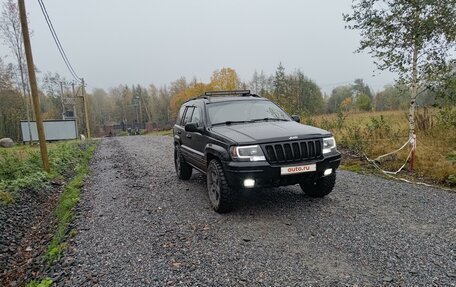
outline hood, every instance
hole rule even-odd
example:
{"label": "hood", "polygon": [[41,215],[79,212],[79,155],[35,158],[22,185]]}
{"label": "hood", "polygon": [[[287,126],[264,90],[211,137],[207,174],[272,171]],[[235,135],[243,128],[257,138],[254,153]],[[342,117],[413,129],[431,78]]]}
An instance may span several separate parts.
{"label": "hood", "polygon": [[239,144],[262,143],[267,143],[274,142],[295,140],[321,137],[330,135],[331,133],[322,129],[311,126],[305,125],[292,121],[288,121],[286,122],[263,122],[240,124],[235,124],[211,127],[213,132],[230,139]]}

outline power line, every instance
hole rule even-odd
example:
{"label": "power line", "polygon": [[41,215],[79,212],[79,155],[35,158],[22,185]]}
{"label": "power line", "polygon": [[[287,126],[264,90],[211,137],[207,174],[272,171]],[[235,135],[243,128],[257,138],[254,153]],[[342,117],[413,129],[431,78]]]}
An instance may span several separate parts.
{"label": "power line", "polygon": [[74,77],[76,81],[80,82],[82,80],[81,79],[77,74],[73,68],[62,46],[48,14],[45,6],[43,1],[42,0],[38,0],[41,9],[46,21],[52,36],[62,57],[63,61],[64,60],[65,64],[73,77]]}

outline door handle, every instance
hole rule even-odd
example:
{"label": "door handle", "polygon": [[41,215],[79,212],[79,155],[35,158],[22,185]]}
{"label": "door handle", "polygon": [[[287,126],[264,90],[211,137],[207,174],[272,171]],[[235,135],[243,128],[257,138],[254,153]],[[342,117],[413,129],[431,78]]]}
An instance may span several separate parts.
{"label": "door handle", "polygon": [[183,132],[179,130],[178,129],[177,133],[180,134]]}
{"label": "door handle", "polygon": [[192,135],[190,134],[186,134],[187,139],[188,138],[192,138]]}

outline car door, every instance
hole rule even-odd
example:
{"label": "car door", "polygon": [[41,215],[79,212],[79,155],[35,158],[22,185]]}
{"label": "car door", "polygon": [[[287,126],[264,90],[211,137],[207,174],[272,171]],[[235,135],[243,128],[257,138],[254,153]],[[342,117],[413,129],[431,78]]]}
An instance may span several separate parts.
{"label": "car door", "polygon": [[191,122],[192,114],[193,114],[194,106],[187,106],[184,112],[184,115],[182,121],[182,129],[180,134],[181,146],[181,152],[188,163],[194,165],[194,160],[193,162],[194,157],[192,154],[192,147],[191,134],[190,136],[186,130],[185,132],[185,126],[186,124]]}
{"label": "car door", "polygon": [[184,133],[184,128],[182,124],[186,109],[186,106],[182,105],[180,109],[177,117],[176,122],[173,128],[173,134],[175,142],[176,142],[180,145],[182,144],[182,140],[180,139],[184,136],[183,131]]}
{"label": "car door", "polygon": [[[206,171],[206,163],[204,151],[205,147],[207,143],[207,138],[202,130],[202,132],[186,132],[186,139],[191,147],[192,148],[191,153],[192,160],[197,168],[203,170],[201,171]],[[195,104],[191,120],[191,123],[196,123],[200,127],[204,128],[204,124],[202,107]]]}

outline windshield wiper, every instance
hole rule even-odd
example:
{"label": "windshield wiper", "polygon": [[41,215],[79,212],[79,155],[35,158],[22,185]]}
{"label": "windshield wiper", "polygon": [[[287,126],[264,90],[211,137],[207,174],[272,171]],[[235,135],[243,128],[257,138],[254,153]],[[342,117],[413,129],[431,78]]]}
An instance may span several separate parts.
{"label": "windshield wiper", "polygon": [[212,126],[223,125],[227,125],[239,123],[249,123],[261,121],[290,121],[286,119],[276,118],[271,118],[265,117],[267,118],[262,118],[249,120],[237,121],[230,121],[220,122],[212,124]]}
{"label": "windshield wiper", "polygon": [[251,121],[226,121],[224,122],[220,122],[212,124],[212,126],[221,125],[228,125],[238,123],[246,123]]}
{"label": "windshield wiper", "polygon": [[251,122],[266,121],[288,121],[287,119],[277,118],[273,118],[265,117],[267,118],[252,119]]}

